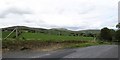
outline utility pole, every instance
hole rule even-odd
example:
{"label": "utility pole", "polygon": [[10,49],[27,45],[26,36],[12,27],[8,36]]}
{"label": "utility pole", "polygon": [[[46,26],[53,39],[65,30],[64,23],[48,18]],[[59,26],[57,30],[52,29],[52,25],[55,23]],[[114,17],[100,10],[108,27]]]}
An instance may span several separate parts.
{"label": "utility pole", "polygon": [[16,27],[16,39],[18,39],[18,27]]}
{"label": "utility pole", "polygon": [[61,32],[57,32],[59,33],[59,36],[61,36]]}
{"label": "utility pole", "polygon": [[96,40],[96,34],[94,34],[94,43]]}

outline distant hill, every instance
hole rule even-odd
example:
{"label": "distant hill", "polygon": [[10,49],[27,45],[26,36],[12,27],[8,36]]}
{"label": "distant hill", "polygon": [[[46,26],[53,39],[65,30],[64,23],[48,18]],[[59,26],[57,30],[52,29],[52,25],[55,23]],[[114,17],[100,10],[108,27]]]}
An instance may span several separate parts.
{"label": "distant hill", "polygon": [[99,33],[100,33],[100,30],[82,30],[79,32],[88,33],[96,33],[94,34]]}
{"label": "distant hill", "polygon": [[84,34],[91,33],[96,34],[100,33],[100,30],[86,30],[74,31],[68,30],[64,28],[54,28],[50,29],[38,28],[29,27],[23,26],[13,26],[11,27],[4,28],[1,30],[6,31],[11,31],[17,27],[18,29],[23,31],[34,32],[35,34],[35,32],[39,33],[50,34],[58,35],[59,34],[64,35],[68,35],[73,34],[74,35],[82,33],[86,33]]}

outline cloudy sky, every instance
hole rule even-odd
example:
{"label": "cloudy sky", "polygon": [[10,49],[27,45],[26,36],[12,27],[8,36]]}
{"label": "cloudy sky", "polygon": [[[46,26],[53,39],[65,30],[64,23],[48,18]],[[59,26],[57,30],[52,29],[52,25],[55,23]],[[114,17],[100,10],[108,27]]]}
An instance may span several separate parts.
{"label": "cloudy sky", "polygon": [[66,28],[72,30],[77,30],[94,29],[100,29],[104,27],[114,28],[115,30],[115,26],[118,22],[118,4],[119,0],[0,0],[0,28],[6,27],[19,25],[20,26],[25,26],[41,28],[48,28],[46,29],[55,28]]}

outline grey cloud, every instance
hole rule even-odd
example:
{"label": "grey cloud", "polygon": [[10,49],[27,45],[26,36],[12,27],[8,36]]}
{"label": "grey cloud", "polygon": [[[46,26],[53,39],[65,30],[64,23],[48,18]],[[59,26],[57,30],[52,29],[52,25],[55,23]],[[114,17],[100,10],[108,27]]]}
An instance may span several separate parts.
{"label": "grey cloud", "polygon": [[87,9],[83,11],[79,11],[78,14],[86,14],[94,10],[96,8],[92,7],[88,9],[86,8]]}
{"label": "grey cloud", "polygon": [[42,20],[24,20],[25,23],[33,23],[39,25],[44,24],[46,22]]}
{"label": "grey cloud", "polygon": [[32,21],[26,20],[23,22],[28,23],[32,23]]}
{"label": "grey cloud", "polygon": [[58,27],[58,26],[45,23],[39,23],[38,25],[40,26],[53,28],[54,27]]}
{"label": "grey cloud", "polygon": [[82,28],[80,27],[67,27],[68,29],[72,29],[76,30]]}
{"label": "grey cloud", "polygon": [[[83,5],[85,6],[81,5],[80,6],[78,5],[74,5],[70,7],[64,8],[64,7],[58,10],[60,11],[57,13],[62,14],[64,14],[66,12],[72,13],[83,14],[88,14],[90,12],[95,10],[96,8],[96,6],[91,4],[87,4],[89,5]],[[81,6],[82,6],[82,7],[81,8]],[[78,8],[75,8],[76,7]]]}
{"label": "grey cloud", "polygon": [[85,28],[90,29],[88,27],[90,26],[74,26],[72,27],[64,27],[71,30],[78,30],[87,29]]}
{"label": "grey cloud", "polygon": [[5,18],[6,16],[7,15],[11,13],[16,14],[22,15],[25,14],[31,14],[31,12],[29,10],[17,8],[11,8],[7,9],[4,11],[0,13],[0,18]]}

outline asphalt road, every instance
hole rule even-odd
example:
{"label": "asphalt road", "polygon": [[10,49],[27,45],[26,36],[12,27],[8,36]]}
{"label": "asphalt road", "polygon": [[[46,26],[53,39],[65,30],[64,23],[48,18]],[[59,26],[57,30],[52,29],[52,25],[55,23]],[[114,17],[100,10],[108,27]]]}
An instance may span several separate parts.
{"label": "asphalt road", "polygon": [[29,51],[14,52],[11,52],[3,54],[3,58],[118,58],[118,46],[116,45],[101,45],[99,46],[93,46],[82,48],[67,49],[60,50],[49,52],[43,52]]}

